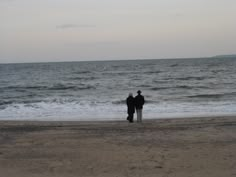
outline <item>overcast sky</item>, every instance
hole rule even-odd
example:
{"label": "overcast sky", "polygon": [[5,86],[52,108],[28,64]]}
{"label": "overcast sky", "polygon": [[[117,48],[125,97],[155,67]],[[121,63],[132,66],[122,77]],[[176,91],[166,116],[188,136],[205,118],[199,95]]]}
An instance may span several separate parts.
{"label": "overcast sky", "polygon": [[62,61],[97,60],[163,58],[200,57],[222,54],[236,54],[236,0],[0,0],[0,62],[29,62]]}

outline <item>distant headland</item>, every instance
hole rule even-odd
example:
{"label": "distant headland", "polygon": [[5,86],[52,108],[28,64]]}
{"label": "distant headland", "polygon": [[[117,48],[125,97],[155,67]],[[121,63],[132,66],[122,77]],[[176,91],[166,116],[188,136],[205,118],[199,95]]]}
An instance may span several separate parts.
{"label": "distant headland", "polygon": [[228,55],[218,55],[211,57],[214,58],[236,58],[236,54],[232,54]]}

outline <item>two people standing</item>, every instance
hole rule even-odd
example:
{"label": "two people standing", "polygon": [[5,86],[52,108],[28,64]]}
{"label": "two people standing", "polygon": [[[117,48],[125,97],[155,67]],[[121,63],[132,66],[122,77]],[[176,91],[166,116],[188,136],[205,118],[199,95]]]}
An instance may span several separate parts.
{"label": "two people standing", "polygon": [[141,95],[141,91],[139,89],[137,92],[138,95],[134,97],[133,96],[131,92],[126,100],[127,107],[128,109],[127,111],[128,115],[127,119],[129,122],[133,122],[133,114],[135,113],[135,109],[136,109],[137,117],[137,122],[142,122],[142,112],[143,106],[145,102],[144,97],[145,96]]}

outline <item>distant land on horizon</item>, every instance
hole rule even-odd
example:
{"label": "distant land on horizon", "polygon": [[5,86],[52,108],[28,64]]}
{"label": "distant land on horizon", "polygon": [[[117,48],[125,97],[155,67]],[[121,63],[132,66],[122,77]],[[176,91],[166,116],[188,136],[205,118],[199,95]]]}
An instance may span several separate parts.
{"label": "distant land on horizon", "polygon": [[212,57],[215,58],[222,58],[220,57],[231,58],[236,57],[236,54],[229,54],[231,55],[227,54],[229,55],[217,55]]}

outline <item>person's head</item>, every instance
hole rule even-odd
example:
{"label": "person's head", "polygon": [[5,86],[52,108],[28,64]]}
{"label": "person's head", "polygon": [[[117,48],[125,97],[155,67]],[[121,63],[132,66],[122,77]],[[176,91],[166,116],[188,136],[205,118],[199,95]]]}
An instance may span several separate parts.
{"label": "person's head", "polygon": [[133,94],[131,93],[129,93],[129,96],[133,96]]}
{"label": "person's head", "polygon": [[141,92],[139,89],[137,92],[140,96]]}

